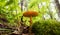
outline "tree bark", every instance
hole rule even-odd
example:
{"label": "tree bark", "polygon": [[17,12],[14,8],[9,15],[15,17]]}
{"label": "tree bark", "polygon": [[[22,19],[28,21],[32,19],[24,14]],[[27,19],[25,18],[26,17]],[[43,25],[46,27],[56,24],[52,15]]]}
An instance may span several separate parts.
{"label": "tree bark", "polygon": [[58,0],[55,0],[56,5],[58,9],[58,15],[60,19],[60,5]]}

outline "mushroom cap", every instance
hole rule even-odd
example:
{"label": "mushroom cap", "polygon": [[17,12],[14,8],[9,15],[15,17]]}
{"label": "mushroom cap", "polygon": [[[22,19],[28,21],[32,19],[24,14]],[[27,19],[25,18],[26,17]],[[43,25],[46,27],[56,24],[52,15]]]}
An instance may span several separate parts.
{"label": "mushroom cap", "polygon": [[32,16],[33,17],[38,16],[38,12],[32,11],[26,11],[28,12],[24,12],[23,15],[23,16],[27,17],[31,17]]}

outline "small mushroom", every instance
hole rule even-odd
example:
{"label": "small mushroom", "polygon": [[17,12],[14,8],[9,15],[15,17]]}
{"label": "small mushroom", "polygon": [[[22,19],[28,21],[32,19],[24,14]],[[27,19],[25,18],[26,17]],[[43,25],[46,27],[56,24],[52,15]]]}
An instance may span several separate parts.
{"label": "small mushroom", "polygon": [[30,26],[29,33],[31,33],[32,21],[32,17],[38,16],[38,12],[32,11],[27,11],[23,13],[24,18],[25,17],[29,17],[30,19]]}

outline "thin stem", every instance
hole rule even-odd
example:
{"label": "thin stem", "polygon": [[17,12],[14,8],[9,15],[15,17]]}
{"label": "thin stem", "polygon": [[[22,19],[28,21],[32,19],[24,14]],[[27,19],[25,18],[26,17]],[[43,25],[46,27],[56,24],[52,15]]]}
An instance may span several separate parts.
{"label": "thin stem", "polygon": [[31,35],[32,31],[31,33],[32,27],[32,15],[30,18],[30,26],[29,31],[29,35]]}

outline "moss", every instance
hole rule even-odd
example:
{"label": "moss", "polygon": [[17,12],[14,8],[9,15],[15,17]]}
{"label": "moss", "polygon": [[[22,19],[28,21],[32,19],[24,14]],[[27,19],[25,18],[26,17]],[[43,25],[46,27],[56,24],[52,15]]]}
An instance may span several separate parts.
{"label": "moss", "polygon": [[33,24],[32,29],[32,30],[35,34],[36,35],[60,35],[60,22],[59,22],[55,20],[42,20],[40,21],[39,21]]}

